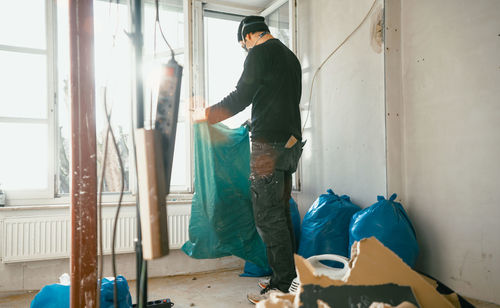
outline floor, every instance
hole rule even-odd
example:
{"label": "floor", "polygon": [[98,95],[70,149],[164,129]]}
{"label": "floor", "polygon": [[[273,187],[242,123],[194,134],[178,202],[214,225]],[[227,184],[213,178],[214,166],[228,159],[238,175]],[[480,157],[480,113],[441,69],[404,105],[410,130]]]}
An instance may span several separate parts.
{"label": "floor", "polygon": [[[238,308],[242,307],[249,308],[254,306],[245,299],[248,292],[258,292],[258,278],[239,277],[240,270],[227,271],[186,276],[179,276],[149,279],[148,290],[148,300],[170,298],[173,303],[175,308],[198,307]],[[0,307],[10,308],[25,307],[29,307],[31,301],[37,293],[35,292],[5,297],[0,298]],[[500,308],[500,305],[492,304],[470,299],[469,299],[477,308]],[[135,302],[135,281],[129,283],[134,304]]]}
{"label": "floor", "polygon": [[[153,278],[148,280],[148,300],[152,300],[170,298],[173,303],[175,308],[200,307],[239,308],[241,307],[248,308],[255,307],[246,298],[247,292],[258,292],[259,288],[257,284],[259,278],[239,277],[241,270],[226,271],[185,276],[177,276],[161,278]],[[0,298],[0,307],[5,308],[29,307],[32,299],[34,298],[37,292],[28,293]],[[130,281],[129,284],[133,304],[136,302],[136,296],[135,281]]]}

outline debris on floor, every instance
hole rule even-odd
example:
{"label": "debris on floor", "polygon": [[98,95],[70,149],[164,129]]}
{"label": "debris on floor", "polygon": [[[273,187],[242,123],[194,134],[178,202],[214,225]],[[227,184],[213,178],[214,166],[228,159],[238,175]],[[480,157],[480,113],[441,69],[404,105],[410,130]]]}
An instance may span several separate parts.
{"label": "debris on floor", "polygon": [[[323,275],[315,276],[313,267],[303,258],[296,254],[295,259],[297,271],[300,282],[300,291],[297,295],[287,294],[273,294],[268,300],[258,303],[257,307],[275,308],[280,307],[302,307],[305,299],[317,292],[316,288],[323,288],[339,286],[377,286],[389,284],[410,287],[416,299],[417,307],[427,308],[438,307],[456,307],[442,295],[436,291],[435,287],[421,275],[414,271],[393,252],[378,241],[374,236],[360,241],[353,244],[349,266],[349,273],[341,280],[335,280]],[[333,304],[328,297],[315,299],[323,302],[322,307],[327,307]],[[358,307],[371,307],[369,303]],[[400,305],[401,301],[392,305]],[[380,305],[376,307],[385,307]]]}

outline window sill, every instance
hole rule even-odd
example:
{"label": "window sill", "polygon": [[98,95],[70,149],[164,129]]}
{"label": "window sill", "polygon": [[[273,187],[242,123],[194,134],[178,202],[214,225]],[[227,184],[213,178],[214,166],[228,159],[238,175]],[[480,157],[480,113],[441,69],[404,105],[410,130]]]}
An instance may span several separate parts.
{"label": "window sill", "polygon": [[[48,200],[16,200],[15,204],[4,206],[6,207],[0,207],[0,211],[11,211],[28,210],[57,209],[65,209],[70,207],[70,197],[64,197]],[[170,194],[167,198],[167,205],[174,204],[191,204],[193,196],[193,194],[189,193],[181,193],[179,194]],[[136,202],[135,195],[128,194],[130,195],[124,197],[122,204],[124,206],[135,206]],[[113,207],[117,206],[117,200],[105,200],[102,205],[105,207]],[[112,199],[119,199],[117,197]]]}

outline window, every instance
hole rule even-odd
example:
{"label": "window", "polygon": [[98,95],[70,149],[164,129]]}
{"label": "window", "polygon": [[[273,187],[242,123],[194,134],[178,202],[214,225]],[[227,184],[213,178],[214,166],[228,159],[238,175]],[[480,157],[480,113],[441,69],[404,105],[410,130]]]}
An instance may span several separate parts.
{"label": "window", "polygon": [[[245,17],[237,15],[220,13],[204,10],[204,34],[206,99],[209,106],[216,104],[232,91],[234,90],[237,82],[243,70],[246,53],[241,47],[236,38],[236,34],[240,21]],[[224,124],[231,128],[238,127],[251,117],[251,106],[248,106],[246,109],[234,116],[222,122]]]}
{"label": "window", "polygon": [[271,33],[277,38],[285,44],[285,45],[293,50],[290,43],[290,25],[289,21],[290,17],[289,11],[289,4],[287,0],[285,3],[280,6],[275,10],[271,12],[267,15],[265,17]]}
{"label": "window", "polygon": [[[130,157],[129,153],[131,125],[131,102],[132,58],[130,42],[124,31],[128,29],[129,18],[129,11],[127,5],[94,0],[94,42],[96,125],[97,165],[99,176],[102,168],[103,157],[107,125],[104,109],[104,99],[111,113],[111,121],[124,166],[125,191],[129,190],[130,185],[129,181]],[[70,91],[69,36],[68,2],[58,2],[58,66],[59,72],[58,91],[59,95],[58,106],[58,125],[57,136],[58,154],[57,187],[56,194],[61,195],[69,193],[70,186],[71,148],[70,141],[71,132],[70,113],[71,95]],[[104,177],[104,192],[118,192],[121,187],[121,177],[117,154],[109,140],[106,170]]]}
{"label": "window", "polygon": [[[133,67],[132,62],[132,44],[125,32],[129,27],[130,14],[127,3],[110,3],[106,1],[94,1],[96,98],[97,117],[96,121],[98,160],[98,170],[101,170],[107,126],[104,110],[104,98],[112,112],[112,123],[125,169],[125,189],[129,191],[133,180],[133,173],[129,172],[132,160],[129,150],[131,146],[132,117],[131,112]],[[150,128],[154,121],[157,98],[159,65],[170,60],[170,54],[156,22],[156,9],[153,1],[149,1],[144,4],[144,24],[143,29],[144,43],[143,60],[145,119],[145,127]],[[189,134],[187,111],[187,70],[185,70],[182,87],[181,103],[177,131],[171,191],[190,191]],[[159,7],[159,17],[164,34],[174,49],[177,61],[182,65],[184,57],[184,18],[182,0],[162,0]],[[109,145],[106,169],[104,176],[104,192],[117,192],[120,188],[120,177],[118,157],[113,148]],[[67,168],[59,168],[59,192],[67,193]],[[63,156],[59,161],[66,162],[68,138],[60,138],[63,147],[60,152]],[[65,121],[67,128],[62,125],[62,131],[69,132],[69,121]],[[69,114],[65,109],[61,114]]]}
{"label": "window", "polygon": [[[208,106],[216,104],[233,90],[242,72],[246,54],[239,44],[236,40],[236,32],[241,21],[246,16],[235,14],[223,13],[205,9],[203,12],[203,16],[205,79],[205,94]],[[275,10],[270,12],[266,17],[266,21],[272,34],[290,48],[289,7],[288,1]],[[231,128],[235,128],[239,126],[247,120],[251,118],[251,106],[248,106],[246,109],[234,116],[222,122],[224,124]]]}
{"label": "window", "polygon": [[[181,90],[180,101],[172,170],[171,187],[171,192],[191,192],[191,178],[190,131],[189,94],[189,69],[186,65],[185,56],[185,36],[184,32],[185,20],[182,0],[162,0],[159,5],[160,10],[159,17],[163,33],[174,51],[176,61],[183,66],[183,76],[181,84]],[[146,2],[144,10],[144,56],[145,88],[145,116],[146,122],[145,127],[150,127],[155,116],[159,76],[157,73],[160,63],[167,63],[171,57],[171,53],[159,30],[158,24],[155,33],[155,20],[156,12],[153,0],[151,3]]]}
{"label": "window", "polygon": [[[125,190],[130,192],[133,182],[133,172],[130,172],[132,163],[131,144],[132,120],[131,109],[133,81],[132,43],[125,31],[129,29],[130,15],[127,3],[110,3],[106,1],[94,1],[94,18],[96,123],[98,172],[101,172],[107,127],[104,109],[104,99],[111,113],[111,121],[124,167]],[[156,18],[156,9],[153,1],[145,3],[143,32],[144,40],[143,62],[145,119],[145,127],[149,129],[154,121],[156,107],[160,63],[166,63],[170,58],[170,53],[155,22]],[[189,140],[187,116],[187,86],[186,69],[184,74],[175,150],[171,191],[189,191],[190,187]],[[64,100],[59,107],[60,126],[59,145],[59,173],[58,192],[62,194],[69,192],[69,134],[70,130],[69,113],[69,95],[67,91],[69,80],[69,68],[66,57],[62,57],[60,68],[64,71],[59,74],[65,77],[59,85],[61,93],[64,93]],[[159,7],[159,17],[165,36],[174,49],[177,61],[182,65],[184,50],[184,14],[181,0],[162,0]],[[117,193],[121,187],[121,178],[117,154],[109,141],[104,178],[104,192]],[[68,46],[67,26],[60,29],[62,48]],[[59,24],[64,24],[68,17],[63,14]]]}
{"label": "window", "polygon": [[[26,2],[12,1],[0,3],[0,26],[4,29],[12,28],[17,31],[0,31],[0,84],[0,139],[5,146],[0,153],[0,182],[6,193],[9,204],[41,204],[55,201],[54,197],[59,196],[67,202],[71,179],[70,114],[69,20],[68,15],[68,3],[64,1],[30,0],[30,10],[26,10]],[[127,1],[110,1],[94,0],[95,89],[98,174],[102,167],[104,144],[107,126],[104,110],[104,100],[112,112],[111,122],[124,165],[125,181],[125,190],[130,192],[135,187],[132,169],[131,137],[132,127],[131,105],[133,85],[132,44],[125,32],[129,30],[130,14]],[[144,5],[144,66],[146,127],[150,123],[156,107],[157,79],[154,68],[170,60],[170,54],[155,24],[156,11],[154,1],[146,1]],[[185,67],[182,81],[181,98],[172,176],[171,192],[189,192],[191,188],[190,139],[189,115],[187,110],[189,69]],[[182,0],[160,0],[160,15],[163,32],[174,49],[176,59],[182,66],[184,61],[184,9]],[[104,191],[111,194],[119,192],[121,179],[117,153],[109,146],[104,184]]]}
{"label": "window", "polygon": [[[54,186],[53,148],[54,108],[54,97],[53,82],[55,77],[53,67],[54,60],[53,39],[51,29],[45,26],[52,20],[53,9],[52,5],[53,1],[45,0],[32,0],[30,1],[1,1],[0,6],[0,39],[0,120],[0,138],[2,145],[0,153],[0,182],[7,193],[7,198],[45,198],[50,196]],[[26,6],[30,6],[30,10],[26,10]],[[6,29],[16,29],[10,32]]]}
{"label": "window", "polygon": [[[0,140],[3,146],[0,152],[0,183],[6,193],[8,205],[60,203],[68,203],[71,178],[70,113],[71,98],[70,87],[68,1],[27,0],[23,1],[2,1],[0,5],[0,28],[16,31],[0,31]],[[160,0],[159,16],[163,33],[174,50],[175,59],[184,66],[171,187],[173,193],[188,193],[192,191],[192,155],[189,97],[192,93],[204,96],[208,105],[213,105],[233,90],[241,74],[246,55],[236,40],[236,31],[243,15],[260,14],[246,10],[243,0],[239,5],[205,4],[201,1],[171,0]],[[98,177],[102,166],[104,143],[107,126],[104,110],[104,100],[112,113],[111,121],[124,165],[126,191],[132,194],[135,186],[131,139],[132,128],[133,72],[133,47],[130,39],[126,34],[130,27],[130,13],[127,1],[94,0],[95,87]],[[144,77],[145,127],[150,127],[155,117],[158,83],[157,66],[170,60],[171,54],[155,22],[156,12],[154,0],[145,0],[143,13],[144,57],[143,61]],[[290,46],[291,37],[288,1],[273,2],[272,7],[263,12],[274,35]],[[113,147],[108,147],[104,192],[108,201],[114,201],[120,188],[121,178],[118,165],[118,156]],[[223,123],[232,128],[239,126],[251,117],[249,108]],[[192,31],[192,44],[187,38],[189,33],[185,29]],[[192,15],[188,20],[187,10],[192,8]],[[193,60],[191,71],[188,60]],[[26,10],[27,2],[31,10]]]}

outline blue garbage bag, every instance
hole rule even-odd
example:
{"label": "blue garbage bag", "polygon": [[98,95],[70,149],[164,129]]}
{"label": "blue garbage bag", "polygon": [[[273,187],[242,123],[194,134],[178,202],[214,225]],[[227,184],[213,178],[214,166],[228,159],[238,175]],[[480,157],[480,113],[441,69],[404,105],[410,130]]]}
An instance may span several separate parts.
{"label": "blue garbage bag", "polygon": [[239,275],[241,277],[258,277],[271,276],[272,272],[272,270],[269,265],[268,262],[265,267],[261,267],[256,265],[252,262],[246,261],[244,267],[244,272]]}
{"label": "blue garbage bag", "polygon": [[[30,308],[70,308],[70,285],[54,284],[50,285],[44,286],[31,302]],[[119,308],[128,308],[132,307],[132,301],[127,281],[122,275],[117,276],[117,300]],[[100,307],[105,308],[114,308],[113,295],[113,279],[104,278],[101,285],[100,302]]]}
{"label": "blue garbage bag", "polygon": [[[246,261],[244,267],[244,272],[239,277],[259,277],[270,276],[272,273],[272,271],[268,264],[263,268],[256,265],[251,262]],[[296,245],[297,249],[299,244],[300,238],[300,228],[301,220],[300,215],[297,204],[292,197],[290,200],[290,211],[293,228]]]}
{"label": "blue garbage bag", "polygon": [[256,229],[252,208],[250,186],[250,153],[249,134],[247,128],[243,127],[231,129],[220,123],[213,125],[205,123],[198,123],[194,125],[195,191],[192,202],[191,215],[189,227],[189,239],[181,248],[188,256],[199,259],[217,258],[226,256],[234,255],[265,268],[267,262],[265,246]]}
{"label": "blue garbage bag", "polygon": [[69,302],[70,292],[70,285],[55,284],[51,284],[43,287],[35,296],[31,303],[30,308],[69,308],[70,306]]}
{"label": "blue garbage bag", "polygon": [[[126,280],[123,276],[119,275],[116,279],[117,287],[117,297],[118,307],[125,308],[132,307],[132,300],[128,284]],[[109,279],[107,278],[103,278],[101,286],[100,301],[100,307],[105,308],[113,308],[114,306],[113,286],[114,282],[114,278]]]}
{"label": "blue garbage bag", "polygon": [[415,264],[419,250],[415,231],[409,218],[403,207],[400,203],[394,201],[398,195],[394,194],[387,200],[382,196],[377,197],[378,202],[363,210],[355,214],[352,218],[350,225],[349,247],[356,241],[373,236],[399,256],[406,263],[412,268]]}
{"label": "blue garbage bag", "polygon": [[[300,243],[299,245],[298,254],[306,258],[316,255],[325,254],[334,254],[348,257],[349,241],[349,224],[352,217],[355,213],[361,210],[360,207],[352,203],[349,196],[345,195],[339,196],[334,193],[332,189],[328,189],[326,194],[322,194],[313,204],[305,215],[302,222]],[[338,263],[328,262],[330,266],[338,267]]]}

